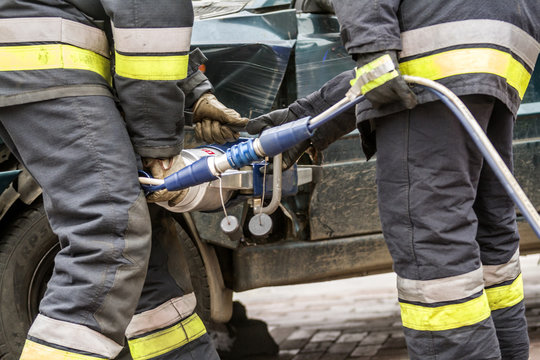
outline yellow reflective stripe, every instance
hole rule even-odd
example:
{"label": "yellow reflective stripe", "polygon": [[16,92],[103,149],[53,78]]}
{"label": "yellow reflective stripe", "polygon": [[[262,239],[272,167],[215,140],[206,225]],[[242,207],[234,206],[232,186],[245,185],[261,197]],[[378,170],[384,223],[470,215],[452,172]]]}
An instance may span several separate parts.
{"label": "yellow reflective stripe", "polygon": [[104,358],[97,357],[79,354],[58,349],[43,345],[30,340],[26,340],[20,359],[21,360],[103,360]]}
{"label": "yellow reflective stripe", "polygon": [[169,328],[156,332],[144,337],[128,340],[131,355],[134,360],[144,360],[156,357],[178,348],[200,337],[206,333],[205,326],[197,314],[193,315],[179,323]]}
{"label": "yellow reflective stripe", "polygon": [[110,65],[108,60],[92,51],[65,44],[52,44],[46,45],[10,46],[0,47],[0,71],[16,71],[35,70],[58,69],[67,69],[88,70],[99,74],[111,84]]}
{"label": "yellow reflective stripe", "polygon": [[364,94],[374,89],[395,78],[399,76],[398,72],[396,70],[392,70],[394,71],[385,74],[370,82],[361,87],[362,94]]}
{"label": "yellow reflective stripe", "polygon": [[122,55],[116,52],[115,61],[116,59],[116,73],[123,77],[141,80],[180,80],[187,77],[189,55],[159,56],[130,56]]}
{"label": "yellow reflective stripe", "polygon": [[524,296],[522,275],[520,274],[510,285],[500,286],[492,288],[486,289],[488,299],[490,308],[492,311],[513,306],[517,304],[523,300]]}
{"label": "yellow reflective stripe", "polygon": [[404,62],[400,64],[400,69],[402,74],[407,75],[419,76],[433,80],[437,80],[451,76],[476,73],[494,74],[505,79],[509,85],[516,89],[521,99],[522,98],[530,80],[531,75],[524,66],[507,53],[499,50],[488,48],[472,48],[470,49],[461,49],[448,51]]}
{"label": "yellow reflective stripe", "polygon": [[481,296],[463,303],[447,305],[436,307],[427,307],[400,302],[402,322],[405,327],[416,330],[423,331],[437,331],[448,330],[462,327],[472,325],[484,320],[490,316],[490,309],[485,291]]}

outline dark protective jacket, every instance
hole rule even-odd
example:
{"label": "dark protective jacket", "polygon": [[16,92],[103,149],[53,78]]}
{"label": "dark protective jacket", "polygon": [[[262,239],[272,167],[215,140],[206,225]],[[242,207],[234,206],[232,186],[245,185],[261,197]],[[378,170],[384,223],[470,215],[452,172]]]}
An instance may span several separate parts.
{"label": "dark protective jacket", "polygon": [[[343,42],[350,55],[391,50],[399,51],[400,70],[404,74],[419,76],[439,81],[458,95],[480,94],[491,95],[502,101],[515,115],[528,84],[540,50],[540,2],[536,0],[481,0],[477,1],[461,0],[433,1],[427,0],[332,0],[340,24]],[[372,110],[367,101],[359,106],[359,120],[374,118],[404,109],[398,104],[389,105],[379,110]],[[435,100],[435,95],[416,87],[416,91],[420,104]]]}
{"label": "dark protective jacket", "polygon": [[198,71],[198,64],[204,57],[198,52],[191,57],[192,61],[188,64],[193,16],[191,0],[118,1],[114,0],[37,0],[29,1],[5,0],[0,3],[0,107],[69,96],[90,95],[111,95],[111,87],[119,100],[135,150],[143,157],[168,157],[178,154],[183,147],[184,101],[190,106],[202,92],[210,90],[211,86],[204,75]]}

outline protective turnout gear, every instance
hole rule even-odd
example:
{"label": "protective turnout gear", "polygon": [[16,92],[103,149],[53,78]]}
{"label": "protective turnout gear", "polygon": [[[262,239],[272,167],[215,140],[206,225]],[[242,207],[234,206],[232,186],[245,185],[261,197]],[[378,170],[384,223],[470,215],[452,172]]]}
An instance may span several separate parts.
{"label": "protective turnout gear", "polygon": [[193,110],[193,120],[195,128],[195,135],[198,140],[208,143],[223,143],[237,140],[239,136],[238,129],[244,128],[248,122],[248,118],[242,118],[235,110],[228,108],[223,104],[210,92],[201,96],[199,100],[195,103]]}
{"label": "protective turnout gear", "polygon": [[[430,93],[415,87],[419,106],[407,111],[399,101],[376,109],[365,101],[357,106],[358,121],[372,119],[375,124],[377,147],[377,181],[382,228],[398,277],[398,293],[406,339],[411,359],[528,359],[528,340],[518,253],[518,236],[514,205],[470,138],[449,110]],[[540,4],[537,0],[491,1],[487,4],[460,0],[437,2],[418,0],[381,0],[376,4],[351,0],[334,1],[344,45],[352,56],[376,52],[399,51],[400,73],[439,81],[462,98],[509,167],[512,161],[512,128],[519,105],[529,81],[540,50]]]}
{"label": "protective turnout gear", "polygon": [[[175,157],[167,159],[161,159],[143,158],[143,166],[150,171],[153,177],[157,179],[163,179],[185,167],[185,164],[181,155],[176,155]],[[183,190],[177,191],[160,190],[152,193],[146,197],[148,202],[163,202],[167,201],[169,206],[173,207],[184,199],[187,193],[187,189]]]}
{"label": "protective turnout gear", "polygon": [[361,91],[371,103],[375,109],[383,105],[399,101],[405,107],[409,109],[413,108],[417,103],[415,95],[403,79],[399,72],[399,66],[397,60],[397,56],[395,51],[388,51],[381,53],[372,53],[357,55],[356,58],[358,65],[356,69],[356,76],[351,85],[359,87]]}
{"label": "protective turnout gear", "polygon": [[[61,249],[55,259],[55,268],[40,306],[40,313],[30,329],[21,359],[113,359],[121,351],[128,326],[138,334],[127,333],[133,346],[135,359],[218,359],[217,355],[191,306],[183,313],[176,310],[184,301],[192,305],[192,299],[179,288],[168,272],[166,264],[166,253],[155,248],[148,207],[137,179],[137,154],[144,158],[169,159],[179,154],[183,146],[184,106],[191,106],[200,95],[212,89],[203,74],[196,69],[202,55],[192,51],[194,61],[189,60],[190,39],[193,22],[192,2],[188,0],[171,1],[167,0],[118,2],[114,0],[27,1],[7,0],[0,3],[0,104],[4,116],[0,119],[0,135],[18,159],[35,178],[43,189],[44,206],[53,231],[59,238]],[[185,327],[190,338],[165,336],[176,327]],[[112,97],[113,77],[121,112]],[[140,314],[146,324],[144,329],[137,326]],[[115,72],[111,74],[110,57],[114,56]],[[165,341],[152,341],[149,333]],[[101,9],[87,13],[84,9]],[[170,166],[182,166],[177,161]]]}
{"label": "protective turnout gear", "polygon": [[[314,117],[325,111],[344,97],[350,87],[350,82],[354,77],[354,71],[345,71],[327,82],[318,90],[290,104],[288,108],[277,110],[250,120],[246,126],[247,132],[253,135],[259,134],[266,129],[299,119],[307,116]],[[311,157],[316,161],[320,161],[320,153],[328,147],[331,143],[355,129],[356,125],[356,118],[353,108],[339,115],[333,120],[317,129],[311,139],[301,143],[289,150],[283,153],[283,170],[287,169],[295,163],[304,152],[308,151]]]}

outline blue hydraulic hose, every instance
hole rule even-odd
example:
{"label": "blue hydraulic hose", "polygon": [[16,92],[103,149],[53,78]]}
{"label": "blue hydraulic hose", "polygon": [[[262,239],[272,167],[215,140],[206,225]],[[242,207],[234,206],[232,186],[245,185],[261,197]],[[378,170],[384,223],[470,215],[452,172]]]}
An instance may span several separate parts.
{"label": "blue hydraulic hose", "polygon": [[437,90],[424,85],[418,84],[438,96],[443,103],[454,113],[469,134],[496,175],[502,185],[508,194],[520,210],[527,221],[539,239],[540,237],[540,224],[538,223],[528,207],[521,198],[510,185],[505,176],[498,167],[496,163],[480,139],[475,133],[474,130],[463,114],[453,102],[446,96]]}

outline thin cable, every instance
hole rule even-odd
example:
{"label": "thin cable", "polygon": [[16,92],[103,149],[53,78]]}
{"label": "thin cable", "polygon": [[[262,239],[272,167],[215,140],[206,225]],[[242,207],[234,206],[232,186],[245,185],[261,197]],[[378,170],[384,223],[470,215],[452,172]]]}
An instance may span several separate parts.
{"label": "thin cable", "polygon": [[[262,189],[261,194],[262,192],[261,199],[261,204],[259,210],[259,214],[262,214],[263,212],[264,200],[265,195],[266,179],[268,162],[266,160],[265,162],[263,174],[263,178]],[[262,221],[260,216],[259,219],[260,225],[262,225]]]}
{"label": "thin cable", "polygon": [[228,215],[224,201],[223,194],[222,180],[221,176],[217,175],[216,176],[219,180],[219,190],[221,202],[222,207],[226,218],[229,225],[230,225],[230,221],[229,220]]}

